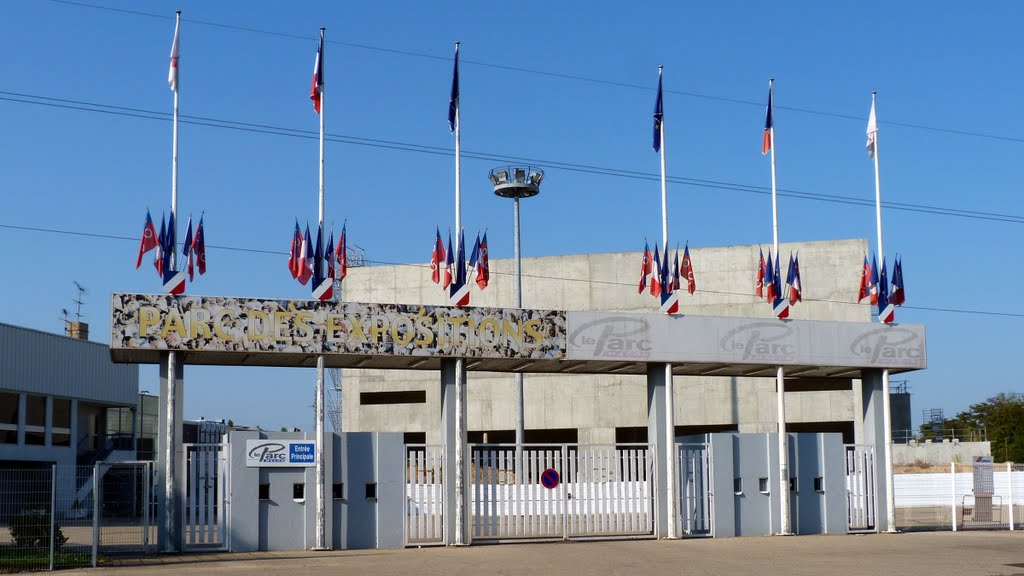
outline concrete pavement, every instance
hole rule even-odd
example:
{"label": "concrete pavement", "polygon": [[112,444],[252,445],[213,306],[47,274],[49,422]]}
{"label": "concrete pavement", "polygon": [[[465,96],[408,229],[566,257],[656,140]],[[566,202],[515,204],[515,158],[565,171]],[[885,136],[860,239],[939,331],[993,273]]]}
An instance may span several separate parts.
{"label": "concrete pavement", "polygon": [[461,548],[434,548],[391,550],[362,550],[316,553],[304,551],[237,554],[198,554],[111,561],[100,568],[71,571],[75,573],[123,576],[172,574],[253,575],[259,576],[346,573],[360,576],[414,574],[418,576],[578,574],[593,575],[757,575],[818,576],[862,574],[912,576],[976,576],[1011,575],[1024,576],[1024,531],[1004,532],[937,532],[884,535],[773,537],[671,541],[619,541],[484,545]]}

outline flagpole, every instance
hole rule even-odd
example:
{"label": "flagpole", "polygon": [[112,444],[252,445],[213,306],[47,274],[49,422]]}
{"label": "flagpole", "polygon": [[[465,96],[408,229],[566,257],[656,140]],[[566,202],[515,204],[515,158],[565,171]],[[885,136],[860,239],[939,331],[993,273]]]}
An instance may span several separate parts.
{"label": "flagpole", "polygon": [[[675,467],[674,402],[674,387],[672,367],[672,363],[666,363],[664,367],[665,393],[665,447],[664,455],[666,464],[666,491],[668,520],[667,525],[667,537],[673,539],[677,537],[676,528],[676,502],[674,497],[676,481]],[[661,205],[662,211],[662,243],[665,250],[664,258],[668,258],[668,230],[665,132],[664,113],[662,112],[660,128]],[[663,73],[663,66],[659,65],[659,86]],[[660,270],[654,273],[659,274]]]}
{"label": "flagpole", "polygon": [[[176,496],[178,489],[176,459],[178,455],[177,430],[177,421],[180,417],[177,413],[177,360],[175,351],[168,351],[167,370],[166,427],[164,484],[164,514],[167,530],[167,541],[163,547],[165,551],[177,551],[180,535],[178,534]],[[176,213],[177,205],[178,171],[178,142],[180,67],[176,62],[173,101],[172,154],[171,215],[176,229],[177,223]],[[181,10],[176,12],[175,41],[179,41]],[[172,270],[176,268],[176,246],[172,246],[169,261]]]}
{"label": "flagpole", "polygon": [[[323,550],[327,549],[326,534],[325,466],[324,459],[325,431],[324,419],[325,391],[325,361],[323,353],[317,355],[315,413],[315,443],[316,504],[315,521],[315,549]],[[324,221],[325,189],[324,167],[325,169],[324,152],[325,83],[322,76],[317,80],[320,84],[319,139],[319,184],[318,207],[318,237],[322,236]],[[325,27],[320,27],[320,40],[319,69],[322,73],[325,66],[325,49],[324,45]],[[320,261],[313,265],[319,269]]]}
{"label": "flagpole", "polygon": [[[895,513],[892,448],[891,412],[890,397],[890,374],[888,368],[882,370],[885,457],[886,513],[886,532],[895,532]],[[876,118],[873,160],[875,176],[877,240],[879,259],[884,264],[883,235],[880,188],[878,139]],[[872,112],[876,113],[876,100],[877,92],[872,92]]]}
{"label": "flagpole", "polygon": [[[466,429],[467,409],[465,359],[456,358],[455,402],[456,414],[455,464],[456,468],[455,478],[456,484],[455,488],[456,494],[455,543],[459,545],[466,544],[465,525],[465,495],[464,484]],[[462,238],[461,213],[461,154],[460,143],[461,97],[460,93],[455,103],[454,135],[455,139],[455,201],[456,255],[461,248]],[[456,72],[460,42],[455,42],[455,50]]]}
{"label": "flagpole", "polygon": [[[788,463],[788,441],[785,418],[785,395],[784,370],[783,366],[778,366],[776,375],[777,395],[779,470],[780,514],[780,535],[787,535],[791,533],[790,502]],[[775,265],[781,270],[778,261],[781,257],[779,253],[779,233],[776,176],[776,164],[774,130],[774,118],[769,128],[771,163],[772,197],[773,231],[773,248],[776,256]],[[769,106],[773,107],[771,96],[774,79],[769,79],[770,97]],[[783,297],[776,294],[776,298]],[[773,109],[768,111],[773,114]]]}

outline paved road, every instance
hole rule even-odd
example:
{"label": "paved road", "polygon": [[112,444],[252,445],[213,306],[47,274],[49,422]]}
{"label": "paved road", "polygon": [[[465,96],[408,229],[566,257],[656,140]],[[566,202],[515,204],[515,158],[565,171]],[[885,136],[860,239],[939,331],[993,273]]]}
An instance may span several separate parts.
{"label": "paved road", "polygon": [[495,545],[458,548],[346,551],[319,553],[301,551],[239,554],[210,554],[179,556],[153,556],[138,560],[125,560],[93,570],[70,571],[61,573],[108,574],[119,576],[174,574],[248,575],[355,574],[362,576],[383,575],[454,576],[567,574],[580,575],[750,575],[825,576],[836,575],[963,576],[1024,575],[1024,531],[1004,532],[941,532],[886,535],[774,537],[672,541],[615,541]]}

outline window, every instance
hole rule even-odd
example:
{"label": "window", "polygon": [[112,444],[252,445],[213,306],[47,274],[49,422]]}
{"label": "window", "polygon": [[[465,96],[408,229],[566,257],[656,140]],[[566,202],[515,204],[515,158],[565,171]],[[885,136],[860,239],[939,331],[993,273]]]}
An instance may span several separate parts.
{"label": "window", "polygon": [[337,499],[344,499],[344,483],[334,483],[332,487],[332,498]]}
{"label": "window", "polygon": [[28,395],[26,401],[25,440],[25,445],[45,445],[46,406],[46,397],[33,395]]}
{"label": "window", "polygon": [[738,478],[734,478],[734,495],[742,495],[742,478]]}
{"label": "window", "polygon": [[53,407],[52,424],[52,444],[55,446],[70,446],[71,436],[71,400],[60,398],[54,398],[52,402]]}
{"label": "window", "polygon": [[377,483],[367,483],[365,486],[365,498],[368,499],[375,500],[377,496]]}
{"label": "window", "polygon": [[17,433],[19,413],[19,395],[16,393],[0,392],[0,443],[13,444],[17,444]]}
{"label": "window", "polygon": [[413,390],[409,391],[360,392],[360,405],[366,405],[404,404],[421,403],[426,403],[426,390]]}
{"label": "window", "polygon": [[270,500],[270,483],[259,483],[258,498],[260,500]]}
{"label": "window", "polygon": [[769,494],[770,492],[769,479],[766,477],[761,477],[758,482],[759,488],[759,492],[763,494]]}
{"label": "window", "polygon": [[304,483],[293,483],[293,499],[297,501],[304,501]]}
{"label": "window", "polygon": [[815,492],[824,492],[823,483],[823,477],[814,477],[813,484]]}
{"label": "window", "polygon": [[790,477],[789,480],[789,490],[792,492],[798,492],[797,478],[795,477]]}
{"label": "window", "polygon": [[426,444],[426,432],[404,432],[404,444]]}

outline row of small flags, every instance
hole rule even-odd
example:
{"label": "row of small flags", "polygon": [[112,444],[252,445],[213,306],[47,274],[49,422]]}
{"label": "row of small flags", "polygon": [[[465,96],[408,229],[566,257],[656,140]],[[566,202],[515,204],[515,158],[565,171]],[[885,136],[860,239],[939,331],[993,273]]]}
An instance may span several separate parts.
{"label": "row of small flags", "polygon": [[438,229],[436,227],[430,266],[432,274],[431,280],[449,293],[449,304],[460,307],[469,305],[472,284],[474,283],[482,290],[486,289],[489,283],[489,255],[486,230],[482,238],[478,232],[474,243],[467,269],[465,254],[465,240],[464,231],[460,231],[460,242],[455,256],[450,231],[447,251]]}
{"label": "row of small flags", "polygon": [[661,299],[661,311],[668,314],[674,314],[678,312],[678,297],[677,292],[681,290],[681,277],[686,279],[688,293],[692,295],[696,289],[694,271],[687,243],[684,248],[683,258],[681,264],[677,246],[673,263],[671,268],[668,263],[668,250],[666,249],[663,260],[660,255],[657,243],[652,257],[648,244],[645,240],[645,246],[642,258],[641,275],[638,285],[638,294],[642,294],[645,290],[649,290],[650,295]]}
{"label": "row of small flags", "polygon": [[162,217],[160,229],[158,233],[148,210],[147,211],[137,258],[136,269],[140,267],[145,253],[155,250],[153,265],[162,281],[164,289],[168,294],[177,295],[184,293],[186,279],[191,282],[197,269],[200,275],[206,274],[205,230],[202,216],[193,236],[192,217],[189,217],[182,253],[185,260],[184,269],[178,270],[177,259],[173,258],[176,249],[176,229],[173,211],[167,221]]}
{"label": "row of small flags", "polygon": [[869,298],[870,305],[877,305],[879,320],[884,323],[890,323],[894,321],[894,312],[895,306],[902,306],[905,302],[905,292],[901,257],[897,256],[894,260],[892,281],[890,287],[887,276],[886,264],[884,260],[879,275],[876,258],[873,254],[871,264],[865,255],[858,295],[858,302],[862,302],[865,298]]}
{"label": "row of small flags", "polygon": [[332,228],[327,238],[326,246],[323,242],[322,226],[318,226],[315,246],[312,242],[308,222],[303,235],[296,219],[289,252],[288,268],[291,276],[304,286],[311,282],[313,298],[324,302],[333,298],[333,282],[343,280],[347,274],[347,255],[346,251],[347,237],[346,225],[343,226],[336,248]]}
{"label": "row of small flags", "polygon": [[770,251],[766,262],[762,249],[760,251],[755,288],[755,295],[772,304],[773,312],[777,318],[782,319],[789,318],[789,308],[802,300],[802,282],[800,272],[798,256],[790,255],[785,285],[783,285],[780,267],[780,257],[776,254],[774,262]]}

